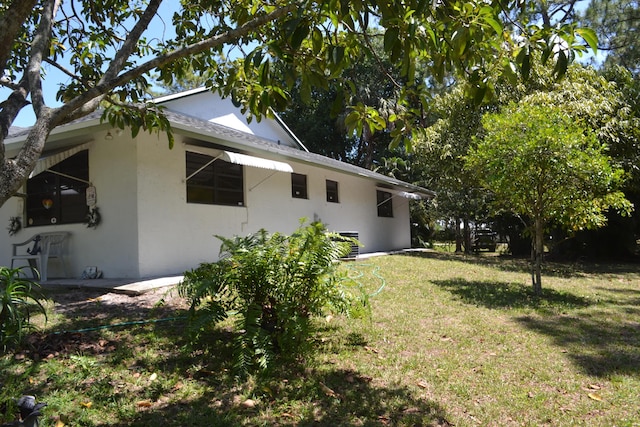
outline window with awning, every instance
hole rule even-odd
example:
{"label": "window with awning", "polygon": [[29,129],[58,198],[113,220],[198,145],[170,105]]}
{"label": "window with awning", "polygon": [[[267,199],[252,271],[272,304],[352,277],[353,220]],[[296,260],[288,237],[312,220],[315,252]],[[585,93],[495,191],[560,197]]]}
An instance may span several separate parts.
{"label": "window with awning", "polygon": [[187,203],[224,205],[231,206],[244,206],[244,189],[243,168],[241,164],[232,163],[209,155],[186,151],[186,179]]}
{"label": "window with awning", "polygon": [[26,201],[27,226],[38,226],[56,224],[62,224],[81,223],[85,221],[88,210],[86,199],[86,190],[91,185],[89,181],[89,173],[88,150],[84,148],[75,148],[53,155],[43,157],[38,163],[26,185],[27,194]]}

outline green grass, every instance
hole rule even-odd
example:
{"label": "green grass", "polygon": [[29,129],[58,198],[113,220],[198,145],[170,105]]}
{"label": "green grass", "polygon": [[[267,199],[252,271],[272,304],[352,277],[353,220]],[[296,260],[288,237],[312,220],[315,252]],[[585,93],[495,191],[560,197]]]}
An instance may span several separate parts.
{"label": "green grass", "polygon": [[[526,261],[484,255],[464,256],[433,252],[381,257],[344,265],[371,294],[372,315],[370,319],[327,318],[319,320],[315,358],[300,366],[284,368],[270,377],[236,381],[231,372],[231,332],[223,328],[209,338],[204,348],[189,348],[182,323],[173,321],[58,335],[48,333],[141,318],[128,319],[121,311],[112,319],[106,306],[104,319],[52,316],[45,332],[32,339],[32,350],[0,358],[0,404],[27,392],[48,403],[43,425],[92,426],[196,426],[261,425],[304,426],[319,425],[402,426],[439,425],[476,426],[640,426],[640,265],[547,265],[543,279],[544,298],[538,300],[530,292],[530,279]],[[142,317],[153,318],[161,314],[151,310]]]}

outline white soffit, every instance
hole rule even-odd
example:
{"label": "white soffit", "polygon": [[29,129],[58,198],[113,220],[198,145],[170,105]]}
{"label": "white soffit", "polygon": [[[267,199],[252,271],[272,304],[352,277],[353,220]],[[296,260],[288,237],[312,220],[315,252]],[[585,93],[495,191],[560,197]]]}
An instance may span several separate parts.
{"label": "white soffit", "polygon": [[66,150],[51,154],[46,154],[41,157],[36,164],[35,168],[29,176],[31,178],[47,170],[57,164],[67,159],[75,154],[80,152],[89,148],[90,143],[87,143],[79,145],[70,148]]}

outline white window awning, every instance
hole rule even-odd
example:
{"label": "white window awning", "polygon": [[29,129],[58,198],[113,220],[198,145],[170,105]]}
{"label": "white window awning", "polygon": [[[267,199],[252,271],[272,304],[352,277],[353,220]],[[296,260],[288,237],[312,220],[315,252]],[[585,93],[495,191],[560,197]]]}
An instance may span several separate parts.
{"label": "white window awning", "polygon": [[380,187],[376,188],[381,191],[385,191],[392,194],[394,197],[397,196],[413,200],[427,200],[431,198],[430,196],[417,192],[411,192],[399,190]]}
{"label": "white window awning", "polygon": [[423,198],[422,196],[416,193],[414,193],[402,191],[402,192],[397,193],[402,197],[414,200],[422,200]]}
{"label": "white window awning", "polygon": [[222,154],[221,159],[231,163],[260,168],[290,173],[293,172],[293,168],[288,164],[283,162],[266,159],[227,151],[223,151]]}
{"label": "white window awning", "polygon": [[89,148],[90,143],[86,143],[84,144],[78,145],[65,150],[49,154],[43,155],[38,161],[34,169],[29,176],[29,179],[49,169],[59,163],[80,152]]}
{"label": "white window awning", "polygon": [[207,155],[212,157],[216,160],[221,159],[230,163],[259,168],[289,173],[293,172],[293,168],[287,163],[233,152],[221,150],[211,149],[205,147],[193,146],[188,146],[185,150],[192,152]]}

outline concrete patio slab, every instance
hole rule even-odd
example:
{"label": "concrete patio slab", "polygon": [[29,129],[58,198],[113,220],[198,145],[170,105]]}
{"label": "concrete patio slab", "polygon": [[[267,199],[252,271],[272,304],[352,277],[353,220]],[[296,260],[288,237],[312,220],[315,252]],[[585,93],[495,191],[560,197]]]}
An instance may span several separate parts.
{"label": "concrete patio slab", "polygon": [[104,290],[111,292],[124,293],[132,295],[139,295],[152,290],[164,287],[175,286],[183,279],[183,275],[175,276],[144,279],[111,279],[107,278],[93,279],[52,279],[40,284],[46,289],[63,288],[87,288]]}
{"label": "concrete patio slab", "polygon": [[[173,276],[141,279],[125,279],[111,278],[89,279],[66,279],[62,278],[54,279],[50,279],[40,284],[46,289],[51,289],[70,288],[68,289],[86,288],[133,295],[139,295],[152,290],[160,288],[174,286],[181,282],[184,276],[180,275]],[[431,251],[431,249],[418,248],[416,249],[408,249],[389,252],[380,252],[360,254],[353,258],[345,259],[345,261],[357,261],[379,256],[417,252],[422,252]]]}

